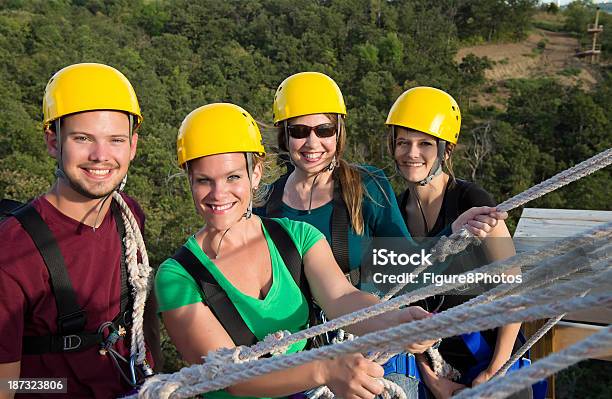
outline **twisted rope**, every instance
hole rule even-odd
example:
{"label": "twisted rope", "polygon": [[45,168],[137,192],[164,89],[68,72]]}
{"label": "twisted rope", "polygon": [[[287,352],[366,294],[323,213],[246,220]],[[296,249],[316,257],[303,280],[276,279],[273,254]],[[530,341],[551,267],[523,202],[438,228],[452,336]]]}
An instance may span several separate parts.
{"label": "twisted rope", "polygon": [[[420,300],[465,285],[457,282],[448,284],[443,287],[431,286],[420,288],[409,294],[403,295],[337,318],[324,323],[293,334],[278,341],[278,345],[287,346],[306,339],[351,325]],[[580,246],[592,244],[592,240],[603,240],[612,238],[612,222],[604,225],[595,227],[578,235],[561,239],[535,250],[516,255],[510,258],[483,266],[472,272],[493,274],[539,262],[548,257],[557,256],[568,250],[574,250]],[[257,358],[275,349],[268,344],[259,342],[251,347],[242,349],[241,359],[248,359]],[[564,264],[559,267],[568,267],[572,265]]]}
{"label": "twisted rope", "polygon": [[[543,182],[499,205],[498,210],[507,211],[580,178],[606,166],[612,162],[612,149],[609,149]],[[274,344],[288,346],[301,334],[302,336],[298,340],[309,338],[313,336],[349,325],[395,308],[401,306],[401,302],[409,299],[413,301],[417,300],[418,294],[428,296],[433,294],[421,294],[418,289],[413,295],[400,297],[397,301],[392,300],[355,313],[328,323],[319,329],[315,327],[279,340]],[[558,310],[571,303],[571,310],[576,310],[584,306],[589,307],[595,304],[608,303],[612,302],[612,297],[604,295],[587,297],[548,304],[544,306],[534,306],[523,304],[526,308],[513,312],[508,312],[504,314],[507,319],[521,317],[516,320],[504,320],[500,325],[536,318],[534,314],[540,312],[541,317],[557,316],[564,313]],[[367,335],[349,343],[338,344],[323,353],[323,349],[300,353],[289,356],[280,356],[273,359],[264,359],[254,362],[265,365],[268,369],[262,372],[256,367],[249,368],[241,374],[252,374],[257,370],[262,374],[288,367],[292,367],[290,363],[284,364],[276,370],[270,369],[274,366],[279,367],[280,363],[277,359],[289,362],[301,361],[304,363],[317,360],[309,357],[318,356],[326,358],[334,357],[336,351],[343,349],[350,350],[344,346],[357,345],[368,343],[372,334]],[[452,235],[445,241],[441,240],[434,248],[436,251],[434,257],[443,261],[449,253],[459,253],[472,240],[466,232]],[[238,369],[236,374],[223,373],[226,377],[225,385],[211,388],[205,388],[219,381],[208,381],[203,384],[197,384],[193,386],[180,388],[172,393],[171,397],[185,397],[180,395],[184,394],[191,395],[187,391],[195,389],[194,393],[206,392],[211,390],[224,388],[244,379],[252,378],[261,374],[246,376],[238,376]],[[494,313],[484,321],[479,319],[473,320],[468,318],[464,322],[460,321],[454,325],[449,325],[447,329],[438,330],[438,336],[452,336],[459,332],[454,332],[447,335],[448,331],[459,327],[468,322],[478,325],[477,329],[466,332],[477,331],[498,326],[483,327],[486,321],[494,320],[499,323],[500,313]],[[496,268],[505,270],[510,269],[513,262],[522,261],[533,261],[538,251],[535,251],[528,256],[522,257],[516,256],[504,262],[496,262],[488,267],[482,267],[480,272],[491,271]],[[248,352],[246,359],[255,358],[269,352],[273,349],[262,345],[249,348],[235,348],[233,356],[239,360],[241,351]],[[393,341],[387,342],[385,347],[387,351],[398,349],[398,345],[417,342],[428,337],[420,337],[418,333],[408,338],[404,335],[393,337]],[[157,387],[151,392],[169,392],[168,386],[176,387],[175,383],[171,381],[167,383],[162,381],[162,377],[158,376],[148,381],[146,386]],[[419,325],[422,321],[434,324],[436,316],[428,320],[409,323],[385,331],[379,339],[392,335],[399,327],[402,334],[406,334],[400,329],[418,325],[425,328],[424,332],[432,335],[433,331],[428,331],[426,326]],[[192,373],[196,375],[196,382],[201,378],[201,373],[210,374],[210,371],[205,371],[207,364],[200,366],[192,366],[183,375],[188,378]],[[491,306],[503,303],[506,308],[512,305],[504,300],[474,306],[471,310],[480,317],[479,311],[487,309]],[[561,242],[571,248],[570,243],[565,240],[561,240],[547,247],[558,250]],[[239,367],[238,363],[226,365],[225,372],[235,367]],[[444,290],[451,289],[464,284],[449,284]],[[592,229],[591,231],[580,236],[585,236],[590,233],[597,233],[602,231],[597,229]],[[147,389],[143,387],[142,397],[147,397]],[[551,256],[550,250],[545,254],[539,250],[540,255]],[[556,311],[549,316],[543,314],[552,310]],[[171,378],[179,379],[181,371]],[[444,313],[453,313],[444,311],[440,316],[445,317]],[[538,295],[528,298],[532,301]],[[227,383],[227,379],[231,380],[233,377],[234,381]],[[609,230],[609,224],[603,227]],[[258,354],[264,348],[266,352]],[[385,343],[379,342],[378,347]],[[510,297],[511,301],[517,297]],[[358,320],[359,316],[364,318]],[[589,281],[592,285],[594,281]]]}
{"label": "twisted rope", "polygon": [[[364,352],[373,347],[398,347],[438,336],[447,337],[467,332],[478,331],[524,320],[532,320],[596,306],[612,306],[612,295],[604,294],[560,300],[558,291],[556,298],[548,297],[552,303],[533,306],[535,296],[529,300],[512,297],[501,307],[497,303],[482,304],[474,308],[474,317],[456,317],[450,322],[442,324],[440,314],[426,320],[421,320],[404,324],[385,331],[368,334],[349,342],[294,354],[262,359],[244,364],[227,364],[223,371],[214,378],[202,382],[202,378],[208,378],[207,364],[192,366],[172,375],[159,375],[149,378],[139,393],[139,397],[144,398],[160,397],[183,398],[228,387],[238,382],[272,372],[298,366],[315,360],[330,359],[346,353],[355,353]],[[169,396],[160,396],[161,389],[168,393],[166,383],[180,387]],[[523,305],[514,311],[506,311],[509,303]],[[502,307],[506,312],[500,312]],[[496,302],[502,303],[505,299]],[[481,317],[488,314],[490,317]],[[416,329],[420,332],[413,333]]]}
{"label": "twisted rope", "polygon": [[596,356],[609,354],[612,346],[612,326],[607,327],[576,344],[559,352],[553,354],[536,362],[532,366],[520,369],[504,377],[495,377],[483,384],[471,389],[465,390],[453,397],[457,399],[478,398],[496,399],[504,398],[527,387],[553,374],[582,360]]}
{"label": "twisted rope", "polygon": [[497,207],[499,211],[509,211],[526,203],[566,185],[574,181],[593,173],[598,170],[606,167],[612,163],[612,149],[608,149],[570,168],[565,170],[542,182],[515,196],[501,203]]}
{"label": "twisted rope", "polygon": [[496,372],[495,376],[504,375],[514,363],[520,359],[534,344],[542,337],[555,325],[567,314],[562,314],[550,319],[535,333],[527,340],[515,354],[511,356],[509,360]]}
{"label": "twisted rope", "polygon": [[[384,390],[381,395],[383,399],[397,398],[398,399],[407,399],[406,393],[404,391],[400,386],[393,382],[384,378],[376,378],[383,386]],[[308,398],[313,399],[331,399],[335,397],[332,391],[326,386],[321,386],[312,391],[308,396]]]}
{"label": "twisted rope", "polygon": [[[507,212],[528,202],[555,190],[607,166],[612,163],[612,149],[608,149],[568,169],[561,172],[523,192],[518,194],[503,202],[497,206],[497,211]],[[462,251],[470,244],[474,242],[474,237],[465,228],[453,234],[447,238],[443,238],[432,248],[433,258],[437,260],[444,261],[447,256],[455,254]]]}
{"label": "twisted rope", "polygon": [[[505,201],[497,206],[497,210],[507,212],[532,200],[544,195],[609,165],[612,161],[612,149],[608,149],[572,167],[557,174],[552,177]],[[442,237],[431,250],[434,259],[443,262],[450,255],[456,254],[464,250],[471,244],[479,245],[479,240],[463,227],[459,232],[452,234],[448,237]],[[444,360],[437,349],[430,348],[427,352],[432,362],[435,374],[448,378],[457,377],[459,373]],[[383,301],[390,299],[399,292],[408,283],[403,283],[395,286],[383,297]],[[417,276],[426,269],[428,265],[422,265],[414,270],[412,274]]]}
{"label": "twisted rope", "polygon": [[[612,223],[607,225],[594,228],[576,237],[566,238],[552,243],[538,250],[522,254],[506,260],[482,267],[478,270],[482,272],[489,272],[500,271],[512,268],[523,263],[536,262],[541,259],[546,255],[554,255],[558,254],[565,248],[570,248],[574,249],[578,246],[588,244],[597,245],[596,240],[606,241],[612,234],[610,230]],[[232,368],[232,365],[223,364],[220,366],[216,364],[217,370],[212,372],[213,365],[209,360],[203,366],[194,366],[180,371],[171,376],[159,376],[154,380],[147,384],[153,397],[164,392],[173,392],[181,386],[185,384],[194,384],[198,382],[198,377],[215,378],[222,370],[225,375],[236,375],[227,368]],[[417,300],[439,292],[442,292],[449,287],[437,287],[425,287],[416,291],[414,295],[406,295],[394,299],[388,302],[376,305],[372,308],[384,308],[393,309],[402,305],[402,301],[409,303],[413,300]],[[279,341],[279,344],[286,345],[290,342],[290,338],[301,335],[298,333]],[[242,380],[239,378],[224,386],[214,386],[211,390],[223,388]],[[235,352],[229,351],[235,354],[234,360],[238,360],[242,357],[238,349],[250,349],[248,348],[238,348]],[[260,375],[241,374],[241,378],[251,378]],[[452,308],[451,310],[439,314],[433,317],[438,318],[452,312]],[[416,330],[420,329],[423,325],[418,322],[413,322]],[[178,380],[186,379],[182,382],[170,381],[166,382],[167,378]],[[260,364],[270,359],[262,359],[252,364]],[[328,328],[332,329],[338,328],[335,326],[329,326],[333,322],[328,322]],[[506,310],[509,304],[503,304],[501,310]],[[457,283],[455,284],[450,284],[451,288],[462,284]],[[556,300],[560,295],[554,295],[551,300]],[[456,323],[456,320],[451,319],[450,324]],[[143,390],[143,397],[146,397],[146,390]],[[492,327],[481,326],[481,329],[490,328]],[[318,326],[314,329],[320,329],[325,326]],[[407,336],[413,333],[414,330],[406,334]],[[335,357],[335,353],[328,357],[329,358]],[[287,366],[284,365],[276,370],[279,370]],[[566,283],[562,288],[567,287],[569,283]],[[306,361],[317,360],[315,359],[306,359]],[[566,264],[559,267],[569,267]],[[540,267],[547,267],[545,263]],[[498,308],[494,312],[500,313]],[[325,347],[326,351],[332,347]],[[201,367],[204,371],[197,371]],[[328,354],[325,351],[321,356]],[[434,325],[434,331],[438,327]],[[398,306],[391,306],[395,303]],[[347,325],[352,323],[346,322]],[[507,324],[506,320],[503,324]],[[322,353],[320,349],[318,353]]]}
{"label": "twisted rope", "polygon": [[[363,352],[373,347],[400,348],[406,344],[420,341],[438,336],[446,337],[466,332],[478,331],[518,321],[554,316],[572,310],[581,309],[612,302],[612,296],[608,295],[591,296],[560,301],[558,298],[594,287],[612,277],[612,271],[573,282],[561,284],[524,297],[509,297],[485,304],[474,306],[469,315],[452,308],[429,319],[411,322],[385,331],[368,334],[349,342],[305,352],[255,361],[248,364],[226,364],[222,373],[215,373],[220,379],[215,378],[210,374],[208,364],[192,366],[172,376],[155,376],[158,383],[164,385],[159,379],[183,379],[183,385],[190,386],[181,388],[177,392],[185,392],[185,396],[171,396],[175,397],[186,397],[197,393],[224,388],[244,379],[252,378],[265,373],[299,365],[310,361],[332,358],[345,353]],[[195,383],[203,376],[213,379],[200,384]],[[542,302],[551,302],[544,305],[536,305]]]}
{"label": "twisted rope", "polygon": [[[124,241],[126,248],[126,261],[129,277],[130,284],[133,288],[133,305],[131,335],[131,355],[135,356],[136,364],[141,365],[145,364],[146,354],[146,350],[143,326],[144,312],[145,304],[150,286],[149,281],[151,270],[145,245],[139,226],[131,210],[120,194],[116,190],[113,194],[113,199],[119,204],[121,211],[121,215],[125,225],[125,234]],[[140,253],[141,262],[138,262],[138,253]]]}

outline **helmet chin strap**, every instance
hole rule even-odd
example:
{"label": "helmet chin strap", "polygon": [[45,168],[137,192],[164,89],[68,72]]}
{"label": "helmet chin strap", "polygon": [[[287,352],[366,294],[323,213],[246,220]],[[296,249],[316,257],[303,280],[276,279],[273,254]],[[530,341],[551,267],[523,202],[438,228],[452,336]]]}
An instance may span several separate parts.
{"label": "helmet chin strap", "polygon": [[428,184],[437,176],[442,173],[442,167],[444,163],[444,158],[446,147],[446,141],[442,140],[438,140],[438,148],[436,161],[434,163],[426,178],[416,183],[420,185],[420,186],[424,186]]}
{"label": "helmet chin strap", "polygon": [[[437,139],[437,157],[435,161],[426,178],[422,180],[415,183],[421,186],[424,186],[428,184],[437,176],[442,172],[442,168],[444,164],[444,160],[446,149],[447,143],[445,140]],[[401,173],[398,163],[395,159],[396,136],[395,125],[391,125],[392,137],[392,141],[391,148],[394,160],[394,163],[397,171]]]}
{"label": "helmet chin strap", "polygon": [[249,152],[245,153],[247,166],[247,170],[250,189],[250,197],[249,204],[246,211],[242,216],[246,219],[252,218],[253,199],[252,178],[253,170],[254,167],[253,164],[253,154]]}

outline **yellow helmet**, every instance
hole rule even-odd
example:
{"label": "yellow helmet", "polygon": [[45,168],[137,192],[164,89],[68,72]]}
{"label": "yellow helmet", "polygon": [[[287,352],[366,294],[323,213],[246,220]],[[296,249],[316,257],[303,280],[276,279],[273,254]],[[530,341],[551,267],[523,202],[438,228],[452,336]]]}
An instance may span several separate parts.
{"label": "yellow helmet", "polygon": [[205,156],[217,154],[239,152],[251,152],[265,155],[261,134],[256,122],[248,112],[239,106],[228,103],[214,103],[197,108],[184,119],[180,128],[177,140],[177,150],[178,162],[181,167],[188,161]]}
{"label": "yellow helmet", "polygon": [[432,87],[416,87],[406,91],[400,95],[393,105],[387,117],[386,124],[400,126],[422,132],[452,143],[456,144],[459,136],[461,121],[461,115],[459,107],[456,101],[450,95],[443,91]]}
{"label": "yellow helmet", "polygon": [[327,75],[317,72],[301,72],[293,75],[285,79],[279,86],[274,97],[273,110],[273,119],[274,123],[291,118],[304,115],[324,113],[332,113],[346,115],[346,108],[341,91],[336,83]]}
{"label": "yellow helmet", "polygon": [[126,77],[116,69],[107,65],[94,63],[81,63],[68,66],[57,72],[47,83],[43,99],[43,110],[44,118],[43,129],[48,128],[51,122],[63,116],[83,111],[102,110],[114,110],[127,112],[135,116],[134,129],[139,126],[143,119],[134,89]]}

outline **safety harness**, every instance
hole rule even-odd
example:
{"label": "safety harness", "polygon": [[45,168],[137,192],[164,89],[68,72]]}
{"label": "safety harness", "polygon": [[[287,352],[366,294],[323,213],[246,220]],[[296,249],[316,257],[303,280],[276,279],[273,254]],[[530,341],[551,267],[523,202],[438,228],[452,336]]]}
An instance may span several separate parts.
{"label": "safety harness", "polygon": [[[192,276],[199,286],[202,292],[202,302],[209,308],[225,329],[236,345],[250,346],[259,341],[243,320],[235,306],[215,278],[208,270],[188,248],[182,246],[172,257]],[[304,272],[303,260],[290,236],[278,222],[268,218],[261,218],[262,222],[296,284],[308,302],[309,308],[309,320],[313,322],[314,314],[312,297],[307,279]]]}
{"label": "safety harness", "polygon": [[[480,332],[464,333],[460,337],[477,363],[463,374],[459,382],[466,385],[471,386],[473,380],[484,370],[488,367],[493,355],[493,350]],[[533,399],[545,399],[548,385],[546,380],[541,380],[532,385]],[[530,354],[528,350],[525,355],[519,359],[509,368],[508,372],[512,372],[531,365]],[[522,332],[519,331],[518,338],[522,346],[526,340]]]}
{"label": "safety harness", "polygon": [[[127,272],[125,243],[121,239],[120,283],[120,311],[113,320],[102,323],[96,332],[85,331],[88,316],[78,304],[59,246],[53,234],[36,209],[29,203],[24,204],[13,200],[1,199],[0,204],[0,220],[10,217],[15,217],[34,242],[48,270],[50,283],[57,307],[57,334],[42,336],[23,336],[23,355],[37,355],[47,353],[68,353],[82,351],[98,345],[101,356],[109,354],[123,377],[129,385],[136,386],[139,381],[136,374],[140,377],[145,377],[151,374],[150,369],[136,370],[132,359],[124,359],[113,347],[118,340],[124,338],[131,323],[131,312],[133,300]],[[118,204],[112,201],[110,209],[116,224],[119,237],[125,237],[125,227]],[[129,377],[119,366],[118,359],[129,364]]]}
{"label": "safety harness", "polygon": [[[339,178],[334,174],[334,185],[332,218],[331,233],[331,246],[334,257],[343,272],[353,286],[358,286],[360,281],[361,271],[359,267],[350,271],[348,236],[349,226],[349,214],[347,206],[342,197],[342,189]],[[269,217],[283,217],[282,210],[282,199],[285,187],[289,174],[282,175],[273,185],[270,196],[266,206],[266,215]]]}

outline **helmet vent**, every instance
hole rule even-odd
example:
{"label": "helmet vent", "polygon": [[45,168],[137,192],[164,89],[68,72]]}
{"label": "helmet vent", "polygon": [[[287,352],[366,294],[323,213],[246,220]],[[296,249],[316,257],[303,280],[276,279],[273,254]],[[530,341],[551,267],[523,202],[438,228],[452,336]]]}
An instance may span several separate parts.
{"label": "helmet vent", "polygon": [[242,113],[242,114],[246,119],[247,117],[246,113]]}
{"label": "helmet vent", "polygon": [[453,111],[455,111],[456,110],[454,106],[451,106]]}

